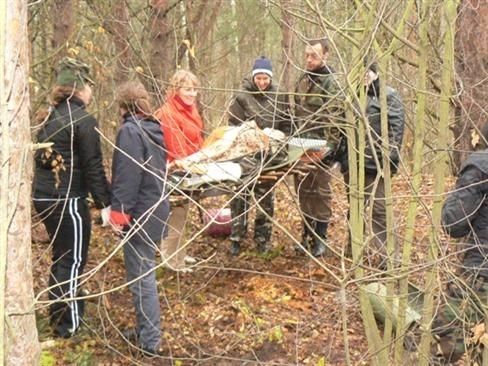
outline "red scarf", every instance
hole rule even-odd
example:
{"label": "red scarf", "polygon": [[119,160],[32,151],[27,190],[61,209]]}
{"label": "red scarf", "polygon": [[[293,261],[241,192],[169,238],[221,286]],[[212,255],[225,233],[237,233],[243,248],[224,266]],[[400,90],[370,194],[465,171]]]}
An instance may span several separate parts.
{"label": "red scarf", "polygon": [[154,113],[160,121],[164,135],[165,144],[168,154],[168,161],[170,162],[176,159],[181,159],[196,152],[201,148],[203,141],[202,135],[203,123],[198,111],[195,105],[186,105],[176,94],[169,97],[164,105]]}

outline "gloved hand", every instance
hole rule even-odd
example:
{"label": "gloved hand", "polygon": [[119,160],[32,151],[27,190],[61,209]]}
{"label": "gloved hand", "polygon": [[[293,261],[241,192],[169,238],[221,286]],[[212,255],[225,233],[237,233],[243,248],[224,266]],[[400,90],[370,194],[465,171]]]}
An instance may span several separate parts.
{"label": "gloved hand", "polygon": [[132,217],[128,214],[126,214],[122,212],[111,210],[110,214],[110,218],[109,222],[112,227],[112,229],[118,233],[122,232],[123,228],[128,225],[131,221]]}
{"label": "gloved hand", "polygon": [[111,210],[111,206],[107,206],[101,210],[101,218],[102,222],[101,226],[104,227],[106,227],[110,225],[110,218]]}

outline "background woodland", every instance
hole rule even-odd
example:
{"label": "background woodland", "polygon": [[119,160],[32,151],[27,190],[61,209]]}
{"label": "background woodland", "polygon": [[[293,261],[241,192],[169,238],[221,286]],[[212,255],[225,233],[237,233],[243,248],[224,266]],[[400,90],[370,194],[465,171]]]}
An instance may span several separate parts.
{"label": "background woodland", "polygon": [[[114,138],[119,124],[114,97],[117,84],[136,77],[149,88],[157,105],[162,104],[167,81],[177,68],[191,69],[202,81],[199,103],[207,133],[226,122],[226,110],[243,77],[249,74],[254,58],[264,54],[274,62],[274,82],[291,92],[304,64],[304,48],[309,39],[325,36],[332,42],[329,63],[338,71],[352,107],[364,74],[364,57],[376,57],[382,78],[401,93],[407,114],[400,173],[392,180],[385,180],[390,193],[388,204],[389,225],[398,233],[402,247],[402,268],[381,273],[369,267],[357,246],[369,239],[362,234],[360,199],[351,199],[351,219],[347,222],[347,199],[339,172],[334,187],[334,214],[330,237],[337,254],[343,253],[349,228],[353,234],[353,260],[340,256],[319,261],[297,256],[292,248],[300,236],[300,218],[290,185],[284,179],[277,187],[277,203],[272,254],[264,257],[255,253],[250,239],[247,252],[236,260],[228,257],[228,241],[200,235],[203,226],[195,209],[187,236],[191,254],[204,260],[195,274],[182,276],[158,269],[167,357],[153,364],[190,365],[395,365],[428,363],[430,322],[443,295],[446,275],[453,272],[459,260],[455,242],[441,234],[439,209],[460,164],[475,147],[486,146],[478,131],[488,120],[488,0],[476,0],[39,0],[33,1],[7,0],[0,5],[0,50],[4,63],[0,73],[1,156],[0,197],[0,317],[0,359],[9,364],[78,365],[107,364],[148,364],[119,334],[134,317],[124,278],[123,260],[114,234],[96,227],[84,284],[91,298],[85,331],[70,341],[51,340],[46,322],[47,280],[50,247],[44,240],[35,213],[30,210],[31,143],[37,127],[30,122],[37,111],[45,106],[54,80],[57,61],[65,55],[80,58],[91,65],[96,85],[90,111],[97,117],[104,137],[104,151],[108,170]],[[405,307],[408,281],[425,290],[422,304],[423,344],[413,362],[403,350],[405,320],[400,317],[394,327],[390,319],[379,329],[361,285],[379,279],[387,286],[389,295],[400,297],[400,315]],[[226,206],[229,200],[223,197],[198,203],[205,209]],[[368,127],[358,122],[358,132]]]}

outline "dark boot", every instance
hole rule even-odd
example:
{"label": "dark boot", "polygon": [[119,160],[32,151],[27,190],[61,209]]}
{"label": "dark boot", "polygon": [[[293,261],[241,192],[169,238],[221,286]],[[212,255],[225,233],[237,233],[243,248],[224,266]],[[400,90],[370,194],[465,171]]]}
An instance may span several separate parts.
{"label": "dark boot", "polygon": [[238,241],[231,241],[230,254],[233,256],[238,256],[240,253],[240,242]]}
{"label": "dark boot", "polygon": [[269,241],[262,239],[256,239],[255,241],[257,245],[257,249],[259,253],[263,254],[267,252],[268,252],[269,248],[267,242]]}
{"label": "dark boot", "polygon": [[316,221],[315,234],[317,234],[313,236],[311,252],[314,257],[325,256],[329,254],[329,249],[324,242],[326,242],[327,237],[327,233],[328,223],[326,222],[320,222]]}
{"label": "dark boot", "polygon": [[313,232],[311,230],[307,225],[307,222],[313,229],[314,225],[314,224],[313,220],[307,220],[307,221],[303,223],[303,227],[301,245],[296,245],[295,248],[296,253],[300,255],[304,255],[306,250],[307,252],[310,248],[310,243],[313,236]]}

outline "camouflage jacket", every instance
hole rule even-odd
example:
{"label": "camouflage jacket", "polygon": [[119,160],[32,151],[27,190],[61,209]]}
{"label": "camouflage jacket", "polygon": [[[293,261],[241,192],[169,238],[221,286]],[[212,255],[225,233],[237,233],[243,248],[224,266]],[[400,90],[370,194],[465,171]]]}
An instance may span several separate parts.
{"label": "camouflage jacket", "polygon": [[239,125],[246,121],[255,120],[259,128],[263,129],[268,127],[280,130],[288,135],[291,129],[291,125],[289,112],[288,95],[282,92],[272,83],[266,91],[260,91],[252,81],[246,78],[242,84],[242,90],[236,94],[229,108],[229,125]]}
{"label": "camouflage jacket", "polygon": [[325,139],[335,145],[339,143],[341,135],[340,127],[345,123],[345,116],[344,95],[335,77],[332,68],[325,66],[314,72],[305,72],[299,79],[296,86],[295,103],[295,115],[299,134],[301,137]]}

